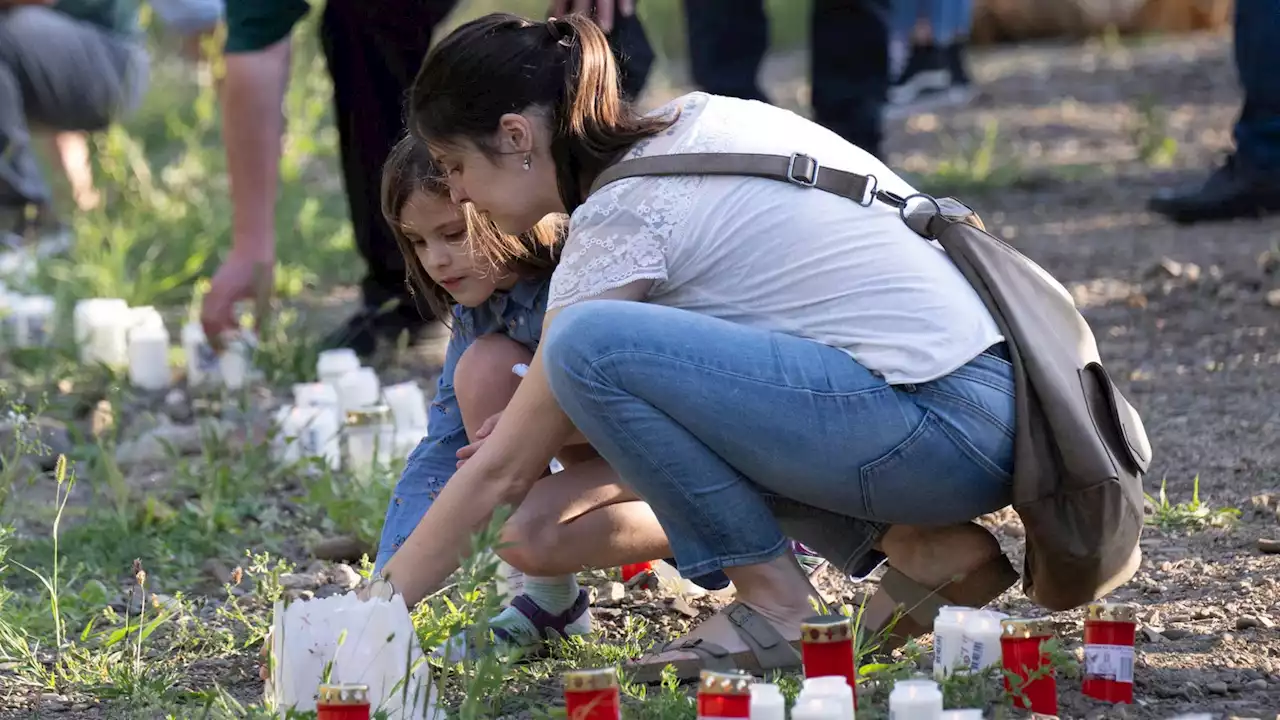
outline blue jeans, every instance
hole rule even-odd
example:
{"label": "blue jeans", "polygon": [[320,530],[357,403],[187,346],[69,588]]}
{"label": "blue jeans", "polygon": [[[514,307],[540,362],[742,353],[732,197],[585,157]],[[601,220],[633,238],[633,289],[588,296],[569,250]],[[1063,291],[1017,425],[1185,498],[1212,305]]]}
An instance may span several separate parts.
{"label": "blue jeans", "polygon": [[892,0],[890,23],[890,37],[893,41],[907,42],[921,14],[928,19],[935,44],[943,46],[968,37],[972,21],[972,0]]}
{"label": "blue jeans", "polygon": [[890,524],[943,525],[964,522],[1010,504],[1015,394],[1010,363],[1000,357],[1002,343],[941,379],[915,386],[893,386],[837,349],[794,336],[763,331],[691,312],[643,303],[595,300],[568,307],[555,320],[542,345],[551,389],[576,426],[658,516],[685,578],[726,568],[767,562],[788,551],[787,534],[815,549],[843,569],[854,572],[875,558],[871,548]]}
{"label": "blue jeans", "polygon": [[1239,157],[1249,166],[1268,173],[1280,174],[1280,76],[1275,72],[1280,63],[1280,0],[1237,0],[1235,7],[1234,33],[1235,59],[1244,94],[1244,102],[1234,133]]}

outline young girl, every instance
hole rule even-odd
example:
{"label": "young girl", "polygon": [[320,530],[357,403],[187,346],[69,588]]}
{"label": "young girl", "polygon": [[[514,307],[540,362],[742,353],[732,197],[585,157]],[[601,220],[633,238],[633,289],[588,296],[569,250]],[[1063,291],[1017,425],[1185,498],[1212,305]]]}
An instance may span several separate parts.
{"label": "young girl", "polygon": [[[429,410],[429,433],[410,455],[387,510],[375,567],[380,571],[415,527],[456,470],[458,454],[488,418],[502,411],[519,383],[512,366],[530,362],[540,339],[550,278],[562,233],[561,221],[547,218],[519,237],[505,239],[524,247],[524,255],[501,264],[481,260],[471,252],[472,243],[500,233],[489,220],[450,201],[448,190],[421,143],[406,137],[392,150],[384,167],[382,209],[406,260],[410,289],[440,317],[450,318],[452,331],[437,389]],[[615,566],[670,555],[664,535],[651,511],[618,485],[617,477],[587,444],[567,445],[556,454],[566,469],[529,496],[508,522],[503,539],[512,545],[498,554],[526,574],[525,591],[491,623],[498,638],[527,651],[542,643],[552,631],[564,636],[587,633],[591,626],[586,592],[579,589],[573,572],[586,568]],[[729,584],[722,572],[695,579],[707,589],[719,589]]]}

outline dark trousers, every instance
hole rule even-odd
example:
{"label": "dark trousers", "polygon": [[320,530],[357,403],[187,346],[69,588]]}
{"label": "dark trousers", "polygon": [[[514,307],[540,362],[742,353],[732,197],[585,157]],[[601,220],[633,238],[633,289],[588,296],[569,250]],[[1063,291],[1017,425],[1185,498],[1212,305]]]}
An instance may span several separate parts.
{"label": "dark trousers", "polygon": [[1235,59],[1244,94],[1244,102],[1234,133],[1239,157],[1246,165],[1268,173],[1280,173],[1280,73],[1276,73],[1280,65],[1280,0],[1237,0],[1235,7],[1234,33]]}
{"label": "dark trousers", "polygon": [[[429,48],[434,29],[452,10],[458,0],[329,0],[325,7],[320,32],[326,60],[332,79],[343,176],[356,244],[369,269],[361,284],[365,306],[376,307],[398,300],[396,311],[414,319],[430,310],[416,307],[407,288],[405,261],[380,211],[381,168],[392,146],[404,133],[404,99]],[[624,71],[624,88],[636,94],[646,81],[653,54],[637,18],[621,24],[611,39]]]}
{"label": "dark trousers", "polygon": [[[876,156],[880,156],[882,139],[881,115],[888,89],[888,24],[889,0],[814,0],[810,22],[810,41],[813,114],[815,121]],[[684,7],[689,41],[691,74],[696,85],[713,94],[769,101],[758,80],[758,72],[767,49],[769,32],[763,0],[684,0]]]}
{"label": "dark trousers", "polygon": [[13,208],[33,204],[44,204],[51,201],[49,187],[39,169],[32,146],[30,123],[51,130],[97,131],[136,107],[147,84],[148,60],[144,47],[134,39],[122,37],[48,7],[29,5],[0,10],[0,208]]}

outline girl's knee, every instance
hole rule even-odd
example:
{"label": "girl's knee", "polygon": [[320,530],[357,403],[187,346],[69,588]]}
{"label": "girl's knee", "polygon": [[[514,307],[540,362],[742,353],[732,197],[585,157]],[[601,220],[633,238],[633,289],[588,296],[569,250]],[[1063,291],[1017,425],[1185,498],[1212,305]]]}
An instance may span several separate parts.
{"label": "girl's knee", "polygon": [[502,335],[487,335],[477,339],[462,355],[454,369],[454,390],[468,435],[472,435],[490,416],[503,410],[518,386],[519,378],[511,372],[514,365],[531,362],[532,354],[524,346]]}
{"label": "girl's knee", "polygon": [[553,519],[545,518],[523,517],[517,514],[506,523],[501,534],[500,544],[505,546],[496,550],[496,554],[503,560],[525,574],[537,576],[557,575],[557,566],[563,566],[562,562],[556,562],[558,550],[556,538],[561,526]]}

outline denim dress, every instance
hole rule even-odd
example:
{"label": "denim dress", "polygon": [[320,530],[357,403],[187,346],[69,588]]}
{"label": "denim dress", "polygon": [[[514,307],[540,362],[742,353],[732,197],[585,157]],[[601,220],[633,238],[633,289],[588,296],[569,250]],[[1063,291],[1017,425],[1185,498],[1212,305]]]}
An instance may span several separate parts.
{"label": "denim dress", "polygon": [[386,512],[375,565],[379,571],[412,532],[456,470],[456,453],[468,443],[453,384],[456,366],[463,354],[478,337],[490,334],[502,334],[534,352],[539,344],[546,304],[550,277],[533,280],[522,280],[510,290],[497,292],[482,305],[474,308],[455,306],[453,314],[453,328],[435,395],[428,410],[428,434],[409,455]]}

